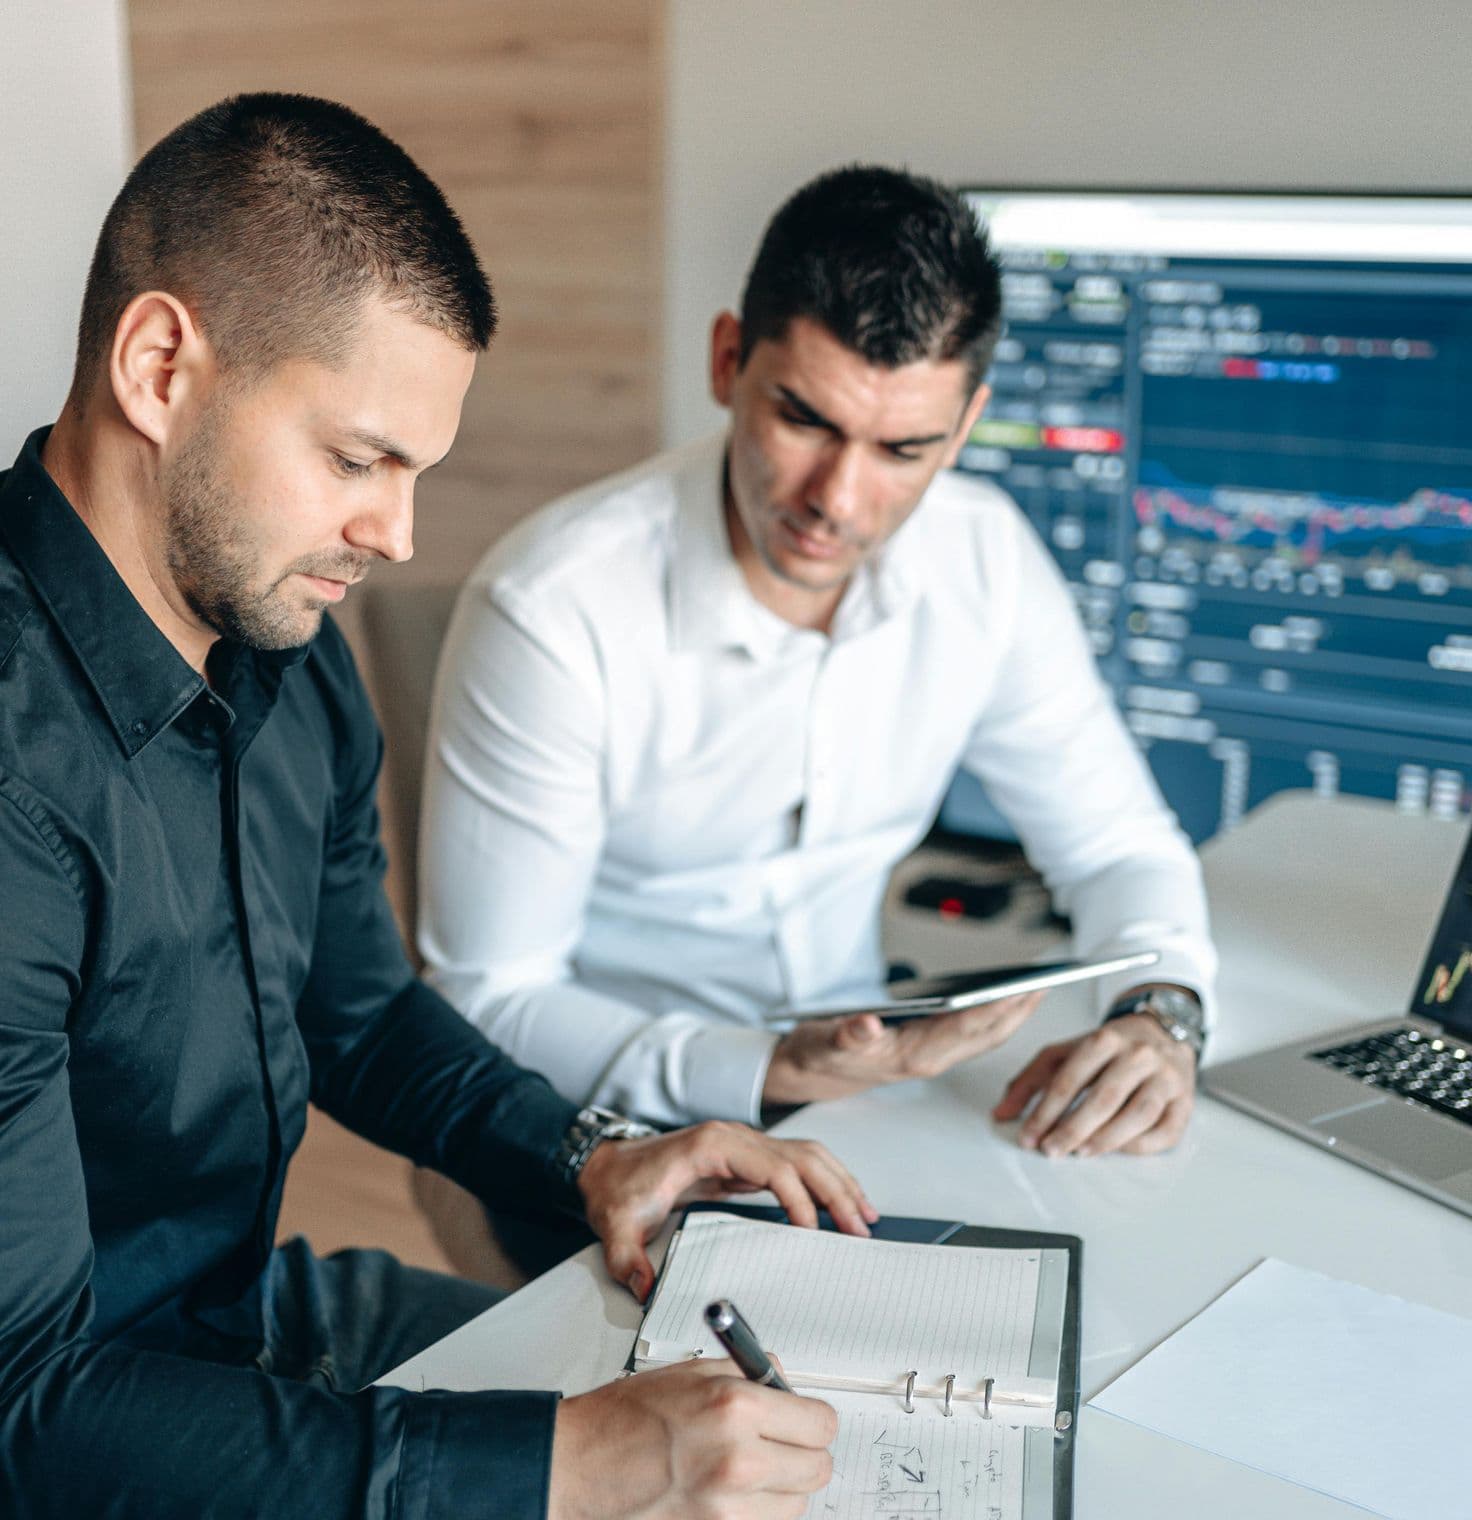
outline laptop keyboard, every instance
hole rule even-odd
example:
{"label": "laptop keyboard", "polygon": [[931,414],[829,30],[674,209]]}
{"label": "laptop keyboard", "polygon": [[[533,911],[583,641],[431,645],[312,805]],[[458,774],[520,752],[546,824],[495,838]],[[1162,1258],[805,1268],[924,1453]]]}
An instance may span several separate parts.
{"label": "laptop keyboard", "polygon": [[1312,1053],[1311,1058],[1372,1086],[1393,1092],[1463,1122],[1472,1123],[1472,1048],[1453,1040],[1430,1036],[1408,1027]]}

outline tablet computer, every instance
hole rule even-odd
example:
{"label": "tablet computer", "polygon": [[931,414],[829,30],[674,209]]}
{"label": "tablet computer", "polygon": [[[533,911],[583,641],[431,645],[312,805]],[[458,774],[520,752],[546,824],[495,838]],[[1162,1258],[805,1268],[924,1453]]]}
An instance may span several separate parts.
{"label": "tablet computer", "polygon": [[1016,996],[1152,965],[1161,959],[1157,951],[1141,951],[1106,958],[1063,960],[992,967],[938,977],[909,979],[872,990],[864,989],[830,998],[825,1003],[773,1009],[764,1017],[769,1024],[787,1024],[813,1019],[849,1016],[869,1012],[879,1013],[886,1025],[964,1009]]}

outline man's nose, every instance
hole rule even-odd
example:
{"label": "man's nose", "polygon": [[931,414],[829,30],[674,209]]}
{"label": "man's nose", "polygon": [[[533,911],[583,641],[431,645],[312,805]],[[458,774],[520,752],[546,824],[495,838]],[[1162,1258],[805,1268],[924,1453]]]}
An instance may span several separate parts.
{"label": "man's nose", "polygon": [[821,464],[809,479],[808,504],[824,521],[840,526],[850,524],[861,510],[863,499],[863,461],[859,449],[851,445],[838,445],[827,452]]}
{"label": "man's nose", "polygon": [[407,481],[398,485],[368,512],[355,519],[349,525],[345,535],[355,547],[368,550],[391,562],[407,561],[413,554],[413,483]]}

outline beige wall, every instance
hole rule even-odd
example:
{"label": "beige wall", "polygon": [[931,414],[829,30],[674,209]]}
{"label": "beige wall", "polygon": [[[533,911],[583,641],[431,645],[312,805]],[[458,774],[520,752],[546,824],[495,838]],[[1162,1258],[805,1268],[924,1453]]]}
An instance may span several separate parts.
{"label": "beige wall", "polygon": [[239,0],[233,5],[199,5],[190,0],[129,0],[129,23],[139,152],[192,112],[234,90],[291,89],[336,98],[358,109],[403,144],[441,185],[467,224],[491,275],[503,319],[500,333],[472,388],[457,446],[444,466],[420,486],[416,560],[394,574],[402,582],[459,578],[504,526],[549,497],[639,458],[652,447],[658,422],[654,374],[658,304],[658,0]]}
{"label": "beige wall", "polygon": [[[128,0],[138,150],[190,114],[233,90],[294,89],[336,98],[358,109],[402,143],[443,188],[465,221],[492,278],[502,316],[501,332],[472,386],[458,443],[447,462],[419,488],[415,560],[390,572],[400,586],[460,579],[498,532],[545,499],[639,458],[652,448],[658,424],[654,370],[659,302],[658,203],[660,0],[237,0],[231,5],[202,5],[190,0]],[[322,1252],[347,1244],[389,1245],[410,1263],[447,1264],[407,1202],[407,1164],[378,1152],[314,1115],[307,1145],[293,1162],[280,1224],[283,1235],[303,1229]],[[389,789],[417,770],[418,752],[386,772]],[[402,912],[405,861],[391,861],[390,890]]]}
{"label": "beige wall", "polygon": [[97,231],[130,157],[131,131],[121,0],[3,0],[0,7],[0,252],[0,353],[0,469],[8,468],[27,433],[56,416],[70,381],[83,285]]}

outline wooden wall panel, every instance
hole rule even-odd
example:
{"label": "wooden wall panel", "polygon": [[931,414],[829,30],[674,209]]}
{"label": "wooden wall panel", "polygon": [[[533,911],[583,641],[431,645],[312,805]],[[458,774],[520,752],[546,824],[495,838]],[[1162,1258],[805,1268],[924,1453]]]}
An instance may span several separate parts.
{"label": "wooden wall panel", "polygon": [[[253,89],[293,90],[338,99],[363,113],[399,141],[440,184],[468,227],[491,277],[501,314],[501,330],[468,395],[459,440],[444,466],[420,484],[415,560],[378,573],[409,585],[458,581],[489,543],[525,512],[563,492],[637,460],[656,447],[658,402],[654,366],[659,351],[661,0],[239,0],[227,7],[186,0],[130,0],[129,15],[138,151],[191,114],[229,93]],[[378,1152],[316,1115],[288,1178],[281,1233],[303,1232],[324,1252],[349,1244],[384,1245],[414,1264],[444,1268],[447,1259],[410,1201],[409,1164]],[[403,918],[410,862],[391,858],[389,889]],[[351,596],[342,625],[355,636]],[[418,755],[387,778],[417,771]]]}
{"label": "wooden wall panel", "polygon": [[398,139],[441,185],[465,221],[492,278],[502,316],[501,330],[471,389],[458,442],[445,466],[422,484],[415,561],[393,574],[413,581],[457,579],[490,541],[526,511],[568,489],[641,458],[656,446],[659,273],[660,0],[392,0],[239,0],[231,6],[202,6],[190,0],[129,0],[138,151],[193,112],[232,91],[262,88],[297,90],[343,100]]}

